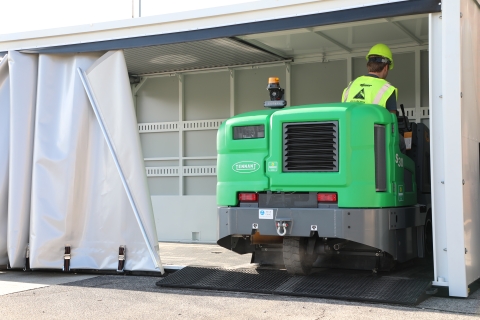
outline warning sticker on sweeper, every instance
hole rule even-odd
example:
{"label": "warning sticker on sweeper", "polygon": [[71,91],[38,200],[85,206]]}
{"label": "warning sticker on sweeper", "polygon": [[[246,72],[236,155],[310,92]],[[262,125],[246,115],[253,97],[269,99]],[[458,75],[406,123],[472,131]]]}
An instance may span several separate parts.
{"label": "warning sticker on sweeper", "polygon": [[406,150],[411,150],[412,146],[412,132],[405,132],[404,134],[404,138],[405,142]]}
{"label": "warning sticker on sweeper", "polygon": [[271,209],[259,209],[259,219],[273,219],[273,210]]}

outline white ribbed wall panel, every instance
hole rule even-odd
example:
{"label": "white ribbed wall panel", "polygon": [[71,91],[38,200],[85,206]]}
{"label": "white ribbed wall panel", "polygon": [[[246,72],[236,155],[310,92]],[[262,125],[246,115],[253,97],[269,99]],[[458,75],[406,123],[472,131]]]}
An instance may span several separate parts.
{"label": "white ribbed wall panel", "polygon": [[181,124],[178,122],[168,122],[146,123],[139,123],[138,128],[140,133],[144,133],[165,132],[179,131],[179,127],[182,126],[184,131],[203,130],[216,130],[221,124],[226,119],[216,119],[214,120],[207,120],[185,121],[181,122]]}
{"label": "white ribbed wall panel", "polygon": [[207,120],[197,121],[199,120],[193,121],[184,121],[183,123],[183,127],[184,131],[191,130],[214,130],[218,129],[221,124],[226,119],[219,119],[215,120]]}
{"label": "white ribbed wall panel", "polygon": [[140,123],[138,124],[138,128],[140,133],[157,132],[163,132],[178,131],[179,126],[178,122],[161,122],[157,123]]}
{"label": "white ribbed wall panel", "polygon": [[146,173],[147,177],[162,176],[179,176],[179,168],[177,167],[147,167],[146,169]]}
{"label": "white ribbed wall panel", "polygon": [[216,176],[216,166],[183,166],[183,174],[181,175],[179,167],[147,167],[146,170],[147,177],[175,176],[212,176]]}

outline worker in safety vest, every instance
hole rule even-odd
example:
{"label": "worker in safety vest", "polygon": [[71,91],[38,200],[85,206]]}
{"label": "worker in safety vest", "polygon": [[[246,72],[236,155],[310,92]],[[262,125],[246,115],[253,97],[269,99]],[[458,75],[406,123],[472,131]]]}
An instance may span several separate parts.
{"label": "worker in safety vest", "polygon": [[[351,82],[343,92],[342,98],[342,102],[354,102],[370,104],[377,104],[385,108],[392,113],[397,114],[397,103],[398,91],[395,87],[385,80],[387,78],[389,70],[392,70],[394,66],[392,54],[388,46],[384,44],[375,44],[370,50],[366,57],[367,63],[368,74],[360,77]],[[405,143],[404,138],[400,135],[400,147],[402,152],[405,153]]]}

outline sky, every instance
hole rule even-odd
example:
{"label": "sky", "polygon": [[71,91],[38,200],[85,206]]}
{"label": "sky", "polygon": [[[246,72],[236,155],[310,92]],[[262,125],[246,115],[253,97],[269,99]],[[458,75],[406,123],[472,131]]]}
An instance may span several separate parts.
{"label": "sky", "polygon": [[[138,16],[138,6],[139,0],[1,0],[0,13],[0,34],[5,34],[46,29],[117,20],[132,18],[132,7],[135,11],[133,15]],[[249,2],[260,1],[258,0],[141,0],[141,15],[146,16],[201,9]]]}

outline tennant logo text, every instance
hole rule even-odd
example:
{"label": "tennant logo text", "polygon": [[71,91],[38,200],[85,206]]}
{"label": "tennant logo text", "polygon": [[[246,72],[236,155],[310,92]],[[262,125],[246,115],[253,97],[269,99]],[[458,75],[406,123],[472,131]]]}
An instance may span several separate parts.
{"label": "tennant logo text", "polygon": [[242,173],[252,173],[258,170],[259,170],[260,166],[258,163],[251,161],[241,161],[243,162],[238,162],[233,165],[232,168],[235,172]]}

